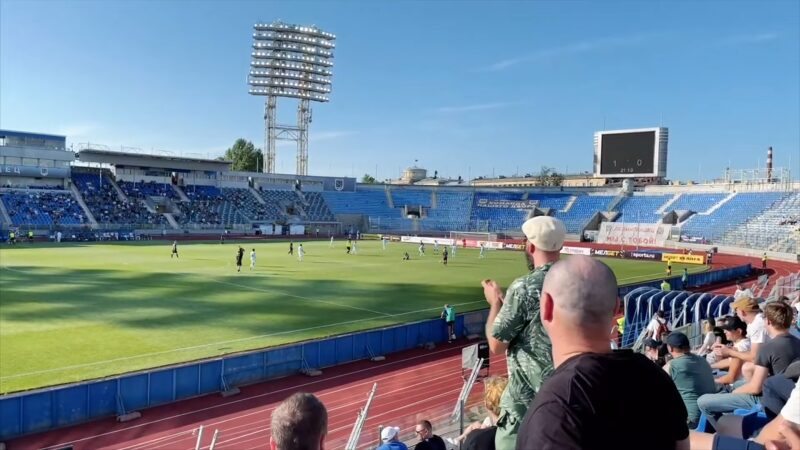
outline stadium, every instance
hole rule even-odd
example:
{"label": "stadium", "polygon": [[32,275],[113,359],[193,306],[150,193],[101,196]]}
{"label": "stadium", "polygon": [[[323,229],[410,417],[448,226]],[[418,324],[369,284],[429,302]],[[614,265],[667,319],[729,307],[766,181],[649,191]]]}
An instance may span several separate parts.
{"label": "stadium", "polygon": [[[774,150],[765,142],[763,168],[713,168],[724,176],[707,182],[670,182],[668,168],[682,163],[670,157],[670,127],[639,122],[635,128],[588,130],[583,160],[592,162],[592,173],[543,173],[523,176],[467,178],[440,176],[415,162],[394,179],[381,180],[314,174],[312,107],[336,109],[332,78],[337,36],[321,28],[275,21],[253,24],[247,90],[263,104],[263,150],[248,170],[242,170],[237,156],[215,158],[72,141],[54,130],[0,130],[0,422],[0,441],[7,449],[192,448],[247,449],[268,446],[271,414],[292,392],[315,393],[329,410],[326,448],[373,448],[381,444],[381,429],[398,425],[400,441],[415,445],[414,425],[428,419],[439,436],[456,438],[468,423],[486,416],[480,377],[507,374],[506,355],[490,353],[484,343],[488,311],[481,280],[494,279],[504,288],[528,271],[528,247],[522,224],[533,218],[555,218],[566,230],[561,257],[588,256],[609,266],[617,278],[622,305],[615,318],[623,321],[614,345],[642,353],[654,313],[664,311],[670,329],[685,332],[694,347],[702,344],[704,320],[732,314],[736,283],[742,283],[763,303],[800,301],[800,185],[788,168],[773,166]],[[277,173],[278,140],[296,145],[296,173]],[[296,124],[280,124],[277,119],[278,99],[296,104]],[[449,336],[442,305],[455,306],[454,336]]]}

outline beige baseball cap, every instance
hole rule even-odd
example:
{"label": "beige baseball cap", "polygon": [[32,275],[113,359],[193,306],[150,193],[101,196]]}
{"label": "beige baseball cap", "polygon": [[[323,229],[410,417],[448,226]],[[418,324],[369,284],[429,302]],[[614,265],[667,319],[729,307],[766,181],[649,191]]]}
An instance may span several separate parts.
{"label": "beige baseball cap", "polygon": [[524,222],[521,228],[527,238],[535,247],[544,251],[557,251],[561,249],[565,240],[566,230],[565,226],[562,221],[553,217],[545,216],[537,216]]}

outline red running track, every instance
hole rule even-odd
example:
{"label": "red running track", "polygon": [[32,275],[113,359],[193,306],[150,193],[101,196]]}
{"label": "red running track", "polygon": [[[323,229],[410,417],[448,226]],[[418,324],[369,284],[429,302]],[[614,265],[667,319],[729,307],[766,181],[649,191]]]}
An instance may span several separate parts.
{"label": "red running track", "polygon": [[[209,447],[215,428],[220,432],[215,449],[265,449],[270,435],[270,417],[273,410],[283,399],[296,392],[313,392],[325,403],[329,414],[329,431],[326,443],[328,448],[337,449],[344,447],[359,411],[364,405],[374,382],[379,385],[363,430],[359,448],[375,448],[378,439],[377,432],[379,425],[401,426],[404,438],[409,438],[415,422],[424,418],[435,422],[444,422],[454,407],[463,383],[461,376],[461,348],[472,343],[464,341],[430,350],[417,349],[392,355],[382,362],[360,361],[324,370],[323,375],[313,378],[298,375],[244,387],[238,396],[225,398],[215,394],[141,411],[143,418],[127,423],[118,423],[111,418],[13,440],[6,443],[8,450],[35,449],[57,449],[71,445],[76,449],[127,449],[131,450],[158,449],[193,450],[197,440],[196,431],[202,424],[206,428],[202,442],[204,449]],[[491,358],[491,374],[505,374],[506,368],[504,355]],[[480,401],[482,385],[477,383],[470,398],[472,405]]]}

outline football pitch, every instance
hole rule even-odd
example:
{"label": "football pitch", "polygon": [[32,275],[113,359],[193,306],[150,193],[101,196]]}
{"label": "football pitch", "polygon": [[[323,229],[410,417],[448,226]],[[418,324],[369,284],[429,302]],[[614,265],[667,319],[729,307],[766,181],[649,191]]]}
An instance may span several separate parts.
{"label": "football pitch", "polygon": [[[46,244],[3,246],[0,250],[0,394],[78,381],[235,352],[436,317],[445,303],[455,304],[457,313],[485,308],[480,280],[493,277],[504,287],[527,270],[522,252],[490,251],[480,260],[477,250],[459,248],[446,268],[428,245],[426,257],[417,256],[417,245],[392,243],[384,251],[379,241],[359,241],[357,255],[346,255],[344,242],[304,241],[305,256],[302,262],[288,253],[288,242],[247,241],[240,244],[246,249],[241,273],[236,272],[234,255],[239,242],[179,243],[179,258],[170,258],[171,243],[154,241],[137,243]],[[604,258],[616,273],[621,285],[662,277],[665,264]],[[249,270],[249,253],[254,247],[258,256],[254,271]],[[687,266],[692,273],[706,269],[701,266]],[[401,260],[406,251],[412,256],[410,261]],[[675,274],[685,266],[673,264]]]}

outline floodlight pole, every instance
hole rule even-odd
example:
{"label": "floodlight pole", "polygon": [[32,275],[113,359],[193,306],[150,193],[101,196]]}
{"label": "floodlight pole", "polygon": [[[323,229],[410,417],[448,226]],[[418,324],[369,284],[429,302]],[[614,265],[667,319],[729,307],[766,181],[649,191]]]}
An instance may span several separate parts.
{"label": "floodlight pole", "polygon": [[299,102],[297,117],[298,124],[297,149],[297,162],[296,175],[308,175],[308,132],[310,120],[310,103],[308,99],[304,99]]}
{"label": "floodlight pole", "polygon": [[263,173],[275,173],[276,151],[276,105],[277,99],[275,96],[269,95],[265,103],[265,112],[264,116],[265,122],[265,142],[264,147],[266,154],[263,163]]}

